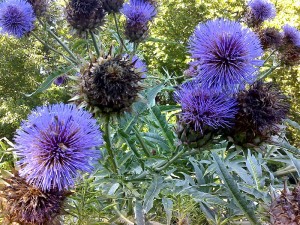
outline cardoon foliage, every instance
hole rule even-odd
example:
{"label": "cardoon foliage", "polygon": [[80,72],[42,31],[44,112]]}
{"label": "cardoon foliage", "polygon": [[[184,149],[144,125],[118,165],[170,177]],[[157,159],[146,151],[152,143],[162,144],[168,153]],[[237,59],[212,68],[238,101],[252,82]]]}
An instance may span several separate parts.
{"label": "cardoon foliage", "polygon": [[130,2],[125,4],[122,9],[121,12],[125,15],[126,19],[125,30],[125,34],[128,39],[133,42],[138,42],[143,40],[147,37],[148,33],[148,23],[155,17],[157,12],[155,6],[149,3],[142,0],[131,0]]}
{"label": "cardoon foliage", "polygon": [[213,88],[229,91],[235,91],[242,87],[243,89],[245,83],[250,83],[254,81],[258,66],[262,65],[262,61],[257,59],[263,52],[258,38],[249,28],[243,28],[241,24],[235,22],[222,19],[208,21],[204,24],[199,24],[190,39],[189,48],[191,55],[197,65],[198,73],[197,77],[204,87]]}
{"label": "cardoon foliage", "polygon": [[181,103],[182,110],[180,118],[182,123],[189,124],[195,131],[199,131],[202,133],[204,128],[210,127],[211,129],[226,128],[233,126],[233,121],[237,112],[237,103],[235,99],[228,98],[225,94],[202,88],[195,82],[189,82],[182,85],[180,89],[175,93],[175,99],[180,105]]}
{"label": "cardoon foliage", "polygon": [[287,43],[291,43],[293,45],[297,47],[300,47],[300,31],[296,29],[297,28],[291,26],[287,24],[284,26],[283,27],[284,39]]}
{"label": "cardoon foliage", "polygon": [[264,21],[267,20],[273,19],[276,15],[276,10],[274,4],[270,2],[267,0],[250,0],[248,4],[251,10],[251,15],[253,18],[253,20],[258,22],[259,23]]}
{"label": "cardoon foliage", "polygon": [[102,145],[102,135],[95,119],[93,119],[91,114],[81,109],[77,109],[75,105],[56,104],[49,106],[39,107],[30,114],[27,121],[24,121],[21,127],[17,132],[15,138],[17,155],[21,158],[18,163],[20,167],[20,175],[26,178],[28,182],[44,190],[50,190],[54,189],[63,190],[73,186],[74,180],[78,175],[78,171],[85,171],[90,172],[93,168],[92,163],[96,161],[99,157],[99,152],[96,148]]}
{"label": "cardoon foliage", "polygon": [[6,33],[15,37],[20,38],[31,31],[34,27],[34,23],[35,19],[34,11],[31,4],[24,0],[6,0],[0,3],[0,32],[2,33]]}

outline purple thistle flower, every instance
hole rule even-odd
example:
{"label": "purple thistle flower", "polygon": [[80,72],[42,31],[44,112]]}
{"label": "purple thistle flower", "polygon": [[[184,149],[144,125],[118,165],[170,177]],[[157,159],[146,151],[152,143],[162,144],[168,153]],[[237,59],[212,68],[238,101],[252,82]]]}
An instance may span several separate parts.
{"label": "purple thistle flower", "polygon": [[261,22],[272,19],[276,16],[276,10],[274,4],[266,0],[251,0],[248,4],[249,8],[250,7],[252,14],[254,20]]}
{"label": "purple thistle flower", "polygon": [[66,83],[67,79],[67,76],[64,75],[62,76],[57,77],[54,81],[54,83],[56,86],[60,86]]}
{"label": "purple thistle flower", "polygon": [[259,66],[262,65],[263,60],[257,60],[256,58],[261,56],[263,52],[259,39],[250,29],[244,28],[239,23],[222,19],[208,21],[204,24],[199,24],[190,39],[189,47],[191,55],[195,60],[195,64],[197,65],[198,73],[197,77],[204,87],[220,89],[226,91],[232,92],[243,88],[245,83],[251,83],[255,80],[255,76]]}
{"label": "purple thistle flower", "polygon": [[148,25],[149,21],[151,21],[156,15],[157,14],[156,7],[149,3],[142,0],[132,0],[128,3],[124,4],[124,5],[121,11],[125,16],[126,17],[125,32],[125,36],[132,42],[139,42],[143,40],[147,37],[149,28]]}
{"label": "purple thistle flower", "polygon": [[28,116],[28,120],[23,122],[15,137],[17,155],[21,158],[18,164],[20,167],[20,175],[25,178],[28,182],[45,191],[56,189],[63,190],[73,186],[75,178],[79,175],[78,171],[90,172],[93,168],[93,164],[100,158],[100,152],[96,148],[103,144],[102,134],[99,130],[97,123],[90,113],[81,109],[77,109],[75,105],[61,103],[61,104],[39,107]]}
{"label": "purple thistle flower", "polygon": [[300,47],[300,31],[294,27],[291,26],[287,24],[284,26],[283,27],[284,39],[289,42],[290,42],[295,46]]}
{"label": "purple thistle flower", "polygon": [[22,0],[7,0],[0,3],[0,32],[2,33],[6,33],[15,37],[20,38],[31,31],[34,27],[34,23],[35,19],[34,11],[32,5],[26,1]]}
{"label": "purple thistle flower", "polygon": [[175,100],[180,104],[182,108],[181,119],[185,124],[189,124],[194,127],[195,131],[203,132],[203,128],[210,127],[214,129],[223,128],[228,128],[233,125],[233,121],[238,110],[237,107],[237,100],[230,98],[225,94],[211,90],[201,88],[200,85],[193,81],[183,84],[180,89],[175,92]]}
{"label": "purple thistle flower", "polygon": [[147,76],[147,65],[135,55],[132,58],[132,62],[134,63],[134,67],[140,72],[142,73],[141,77],[144,78],[148,77]]}
{"label": "purple thistle flower", "polygon": [[147,24],[152,18],[156,16],[157,12],[154,6],[151,4],[142,0],[132,0],[128,3],[124,4],[124,5],[121,11],[125,16],[127,18],[127,22],[131,24],[131,25],[140,24]]}

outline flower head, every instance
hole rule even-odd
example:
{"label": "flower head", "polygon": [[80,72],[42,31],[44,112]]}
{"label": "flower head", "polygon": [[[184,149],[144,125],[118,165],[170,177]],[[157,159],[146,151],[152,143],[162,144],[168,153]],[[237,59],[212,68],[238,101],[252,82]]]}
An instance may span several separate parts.
{"label": "flower head", "polygon": [[67,18],[66,18],[69,23],[76,31],[79,34],[85,33],[87,31],[96,29],[102,25],[103,25],[105,16],[106,14],[103,8],[101,1],[97,0],[70,0],[66,8]]}
{"label": "flower head", "polygon": [[251,14],[254,20],[258,22],[258,23],[267,20],[273,19],[276,15],[276,10],[274,4],[270,2],[267,0],[250,0],[248,4],[251,10]]}
{"label": "flower head", "polygon": [[49,4],[49,0],[27,0],[27,2],[31,4],[34,10],[35,15],[38,17],[40,17],[44,15],[47,10]]}
{"label": "flower head", "polygon": [[67,79],[67,76],[64,75],[62,76],[57,77],[54,81],[54,83],[56,86],[60,86],[66,83]]}
{"label": "flower head", "polygon": [[197,65],[198,75],[197,77],[204,87],[220,89],[226,91],[235,91],[240,88],[243,88],[245,83],[250,83],[255,80],[255,76],[259,66],[262,64],[262,60],[257,60],[263,53],[258,37],[248,28],[244,28],[239,23],[222,19],[207,21],[205,24],[199,24],[190,39],[189,48],[191,55]]}
{"label": "flower head", "polygon": [[6,0],[2,2],[0,2],[0,32],[2,33],[6,33],[15,37],[20,38],[31,31],[34,27],[35,15],[32,7],[31,4],[24,0]]}
{"label": "flower head", "polygon": [[297,28],[291,26],[287,24],[284,27],[283,25],[284,40],[289,43],[290,43],[297,47],[300,47],[300,31],[296,29]]}
{"label": "flower head", "polygon": [[287,97],[279,90],[277,86],[272,83],[264,83],[261,81],[256,81],[248,90],[244,90],[238,93],[237,97],[239,106],[239,110],[236,117],[236,121],[234,129],[233,128],[235,138],[237,142],[241,142],[240,144],[250,143],[256,145],[260,142],[266,140],[272,135],[277,134],[280,129],[279,128],[278,124],[281,124],[283,119],[285,119],[289,110],[289,103]]}
{"label": "flower head", "polygon": [[29,183],[44,190],[49,190],[54,189],[63,190],[73,186],[79,171],[90,172],[93,168],[92,164],[100,157],[99,152],[96,148],[103,144],[102,135],[95,119],[93,119],[91,114],[81,109],[77,109],[75,105],[69,104],[66,105],[61,103],[61,104],[39,107],[28,116],[28,121],[23,122],[15,137],[17,155],[21,158],[18,163],[20,167],[20,175],[26,178]]}
{"label": "flower head", "polygon": [[147,76],[147,70],[148,72],[147,65],[140,59],[135,54],[132,58],[132,63],[133,63],[135,68],[140,72],[142,73],[141,77],[144,78],[148,77]]}
{"label": "flower head", "polygon": [[283,35],[277,29],[270,27],[264,29],[259,32],[259,37],[261,41],[261,43],[264,49],[272,48],[277,49],[281,46],[283,39]]}
{"label": "flower head", "polygon": [[112,12],[118,13],[119,11],[122,7],[124,3],[124,0],[102,0],[103,7],[105,11],[109,13],[114,13]]}
{"label": "flower head", "polygon": [[1,186],[0,189],[0,200],[3,199],[4,207],[5,219],[9,222],[9,224],[14,222],[26,225],[36,224],[51,225],[59,225],[59,215],[62,214],[64,201],[69,193],[65,192],[61,192],[54,190],[48,192],[44,192],[34,186],[27,183],[25,179],[21,177],[17,174],[13,176],[8,178],[3,179],[7,185]]}
{"label": "flower head", "polygon": [[210,90],[204,89],[198,85],[195,81],[183,84],[179,90],[175,94],[175,100],[180,104],[182,108],[181,119],[183,123],[188,124],[196,131],[204,132],[203,131],[204,128],[209,127],[213,129],[226,128],[233,126],[233,120],[237,111],[237,104],[236,100],[228,97],[224,94]]}
{"label": "flower head", "polygon": [[137,42],[142,40],[145,39],[148,34],[148,23],[155,17],[157,12],[155,6],[149,3],[142,0],[131,0],[130,2],[125,4],[122,9],[121,12],[125,15],[126,19],[125,30],[125,34],[128,39],[133,42]]}
{"label": "flower head", "polygon": [[86,106],[94,112],[99,111],[103,113],[121,113],[130,109],[131,105],[137,100],[139,91],[142,90],[142,85],[141,81],[145,78],[145,67],[140,65],[143,63],[137,58],[132,58],[128,55],[118,55],[114,56],[108,55],[96,59],[84,67],[82,69],[81,83],[78,88],[79,95],[78,98],[81,105]]}

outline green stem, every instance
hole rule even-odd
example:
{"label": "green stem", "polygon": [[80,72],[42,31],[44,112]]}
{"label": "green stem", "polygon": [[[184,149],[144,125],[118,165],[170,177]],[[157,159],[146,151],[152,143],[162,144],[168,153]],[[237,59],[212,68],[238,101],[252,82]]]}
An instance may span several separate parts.
{"label": "green stem", "polygon": [[150,157],[150,152],[143,139],[142,136],[141,136],[139,131],[135,125],[133,127],[135,131],[135,133],[137,137],[137,138],[140,143],[142,147],[143,152],[144,152],[147,157]]}
{"label": "green stem", "polygon": [[120,34],[119,29],[118,21],[116,15],[116,13],[113,13],[113,15],[115,23],[117,34],[121,42],[122,46],[123,47],[124,47],[126,51],[128,51],[126,47]]}
{"label": "green stem", "polygon": [[170,159],[161,167],[156,168],[155,171],[158,172],[159,172],[165,169],[169,166],[181,156],[185,153],[185,149],[183,149],[180,151],[174,156]]}
{"label": "green stem", "polygon": [[97,42],[95,35],[93,32],[93,31],[90,30],[89,32],[92,38],[92,39],[94,46],[96,52],[98,57],[100,56],[100,50],[98,45]]}
{"label": "green stem", "polygon": [[265,65],[276,51],[277,50],[273,50],[270,55],[266,58],[264,64],[262,65]]}
{"label": "green stem", "polygon": [[47,27],[45,25],[40,19],[38,19],[39,23],[44,27],[45,27],[45,28],[50,35],[63,47],[76,62],[77,62],[77,58],[74,54],[60,39],[60,38]]}
{"label": "green stem", "polygon": [[266,77],[279,67],[280,67],[279,63],[278,65],[272,66],[269,70],[262,74],[261,75],[260,77],[259,75],[259,79],[264,79]]}
{"label": "green stem", "polygon": [[32,31],[31,33],[33,37],[34,37],[42,44],[46,47],[48,48],[57,54],[62,56],[65,59],[73,64],[77,64],[78,63],[74,60],[66,56],[62,53],[50,46],[41,39],[39,38],[37,34],[36,34]]}
{"label": "green stem", "polygon": [[112,169],[114,173],[118,173],[117,166],[114,156],[111,146],[110,132],[110,128],[109,124],[110,120],[110,116],[109,113],[106,117],[105,124],[105,134],[106,148],[109,155],[109,159],[110,159],[112,165]]}

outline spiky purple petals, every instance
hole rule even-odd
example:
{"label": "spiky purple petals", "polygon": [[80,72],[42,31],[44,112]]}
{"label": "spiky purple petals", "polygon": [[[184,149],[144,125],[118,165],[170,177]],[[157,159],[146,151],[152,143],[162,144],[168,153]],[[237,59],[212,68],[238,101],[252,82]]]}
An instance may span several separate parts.
{"label": "spiky purple petals", "polygon": [[132,0],[128,3],[124,4],[124,5],[121,11],[125,16],[127,18],[127,22],[132,25],[139,24],[146,24],[154,17],[155,17],[157,12],[154,6],[151,4],[142,0]]}
{"label": "spiky purple petals", "polygon": [[291,26],[287,24],[284,26],[283,27],[284,38],[285,40],[286,41],[292,44],[297,47],[300,47],[300,31],[294,27]]}
{"label": "spiky purple petals", "polygon": [[256,59],[262,55],[263,51],[258,38],[250,29],[241,27],[243,26],[239,23],[222,19],[208,21],[203,24],[201,23],[197,26],[193,34],[190,39],[189,48],[191,55],[197,65],[198,71],[197,79],[206,87],[219,89],[232,92],[244,87],[245,83],[251,83],[255,80],[256,72],[263,61]]}
{"label": "spiky purple petals", "polygon": [[16,152],[20,159],[18,163],[20,167],[20,175],[26,178],[28,182],[46,191],[54,189],[65,190],[74,185],[75,179],[78,175],[78,171],[90,172],[93,168],[93,163],[100,157],[99,150],[96,149],[103,144],[102,134],[99,130],[97,123],[90,113],[81,109],[77,109],[74,104],[61,104],[39,107],[28,116],[28,120],[23,122],[15,137],[16,147]]}
{"label": "spiky purple petals", "polygon": [[204,128],[209,127],[214,129],[231,127],[233,125],[233,121],[238,110],[237,107],[237,100],[230,98],[225,94],[201,88],[198,83],[194,82],[188,82],[182,85],[180,89],[175,92],[175,100],[180,104],[182,108],[181,119],[185,124],[190,124],[192,128],[193,126],[195,131],[199,131],[202,132]]}
{"label": "spiky purple petals", "polygon": [[149,22],[157,15],[156,7],[149,3],[145,1],[141,0],[132,0],[125,4],[124,5],[121,11],[125,16],[126,17],[125,30],[125,34],[126,38],[132,42],[140,42],[146,39],[148,35],[149,26]]}
{"label": "spiky purple petals", "polygon": [[132,62],[134,63],[134,67],[140,72],[141,72],[141,76],[142,78],[146,78],[147,76],[147,66],[141,59],[140,60],[138,56],[134,55],[132,58]]}
{"label": "spiky purple petals", "polygon": [[67,76],[64,75],[62,76],[57,77],[54,81],[54,84],[57,86],[61,86],[66,83],[67,79]]}
{"label": "spiky purple petals", "polygon": [[276,10],[274,4],[267,0],[250,0],[248,4],[249,8],[250,6],[252,16],[254,17],[253,19],[259,22],[264,22],[262,21],[273,19],[276,15]]}
{"label": "spiky purple petals", "polygon": [[0,32],[4,34],[6,33],[7,34],[20,38],[31,31],[34,27],[34,25],[35,17],[33,8],[30,3],[24,0],[6,0],[0,3]]}

